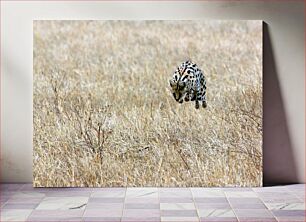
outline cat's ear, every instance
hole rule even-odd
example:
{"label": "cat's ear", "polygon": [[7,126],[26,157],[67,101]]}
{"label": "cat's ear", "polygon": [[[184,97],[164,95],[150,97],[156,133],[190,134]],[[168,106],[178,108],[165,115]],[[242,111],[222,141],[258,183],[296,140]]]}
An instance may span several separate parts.
{"label": "cat's ear", "polygon": [[175,83],[173,79],[172,79],[168,81],[170,82],[169,83],[171,87],[175,86]]}
{"label": "cat's ear", "polygon": [[182,86],[182,88],[186,86],[186,83],[182,81],[181,81],[178,83],[181,88]]}

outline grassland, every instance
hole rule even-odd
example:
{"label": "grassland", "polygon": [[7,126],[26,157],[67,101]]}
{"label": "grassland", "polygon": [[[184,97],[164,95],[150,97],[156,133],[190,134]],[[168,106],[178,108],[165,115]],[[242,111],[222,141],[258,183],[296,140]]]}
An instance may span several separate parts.
{"label": "grassland", "polygon": [[[33,69],[34,83],[34,185],[39,187],[44,186],[87,186],[91,187],[122,186],[258,186],[262,184],[262,43],[261,22],[250,21],[100,21],[34,21],[34,65]],[[205,73],[207,80],[207,108],[196,110],[192,102],[180,104],[175,101],[171,95],[168,81],[176,67],[187,58],[192,59]]]}

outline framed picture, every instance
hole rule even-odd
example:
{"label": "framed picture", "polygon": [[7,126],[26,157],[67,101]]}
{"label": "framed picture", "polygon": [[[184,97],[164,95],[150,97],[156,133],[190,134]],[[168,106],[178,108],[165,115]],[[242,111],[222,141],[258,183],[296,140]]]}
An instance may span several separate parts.
{"label": "framed picture", "polygon": [[66,21],[36,20],[34,24],[34,63],[33,67],[34,85],[34,186],[39,187],[108,187],[137,186],[186,187],[261,186],[263,177],[262,160],[262,21],[216,20],[160,21],[147,20],[139,21]]}

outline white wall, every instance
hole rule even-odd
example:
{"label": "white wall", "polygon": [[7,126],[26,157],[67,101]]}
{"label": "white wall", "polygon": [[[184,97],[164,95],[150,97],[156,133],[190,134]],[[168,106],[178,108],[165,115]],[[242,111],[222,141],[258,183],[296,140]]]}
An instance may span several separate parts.
{"label": "white wall", "polygon": [[264,20],[268,25],[268,37],[265,33],[265,46],[269,51],[265,52],[264,89],[264,167],[265,183],[305,182],[305,115],[305,79],[304,70],[305,66],[304,1],[272,1],[268,2],[258,1],[250,2],[232,1],[196,1],[176,2],[172,1],[140,2],[112,2],[100,1],[93,2],[69,1],[65,2],[13,1],[1,1],[1,158],[1,182],[32,182],[32,139],[33,135],[32,112],[32,47],[33,43],[32,20],[49,19],[186,19],[249,19]]}

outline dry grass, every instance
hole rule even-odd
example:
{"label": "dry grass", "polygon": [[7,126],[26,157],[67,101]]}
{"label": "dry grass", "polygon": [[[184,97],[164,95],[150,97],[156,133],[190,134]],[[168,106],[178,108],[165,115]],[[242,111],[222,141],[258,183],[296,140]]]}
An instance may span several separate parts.
{"label": "dry grass", "polygon": [[[262,182],[262,43],[261,22],[231,21],[146,21],[141,22],[127,21],[34,21],[34,185],[39,186],[218,186],[260,186]],[[208,108],[196,110],[193,103],[178,104],[171,95],[168,81],[177,65],[187,58],[191,58],[205,73],[208,84],[207,98]]]}

